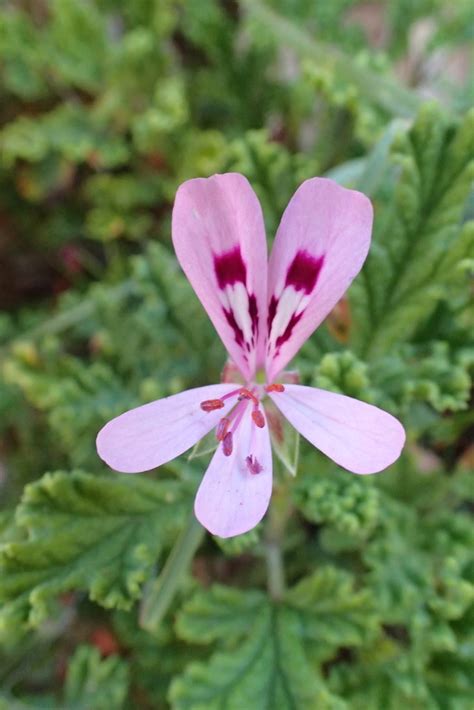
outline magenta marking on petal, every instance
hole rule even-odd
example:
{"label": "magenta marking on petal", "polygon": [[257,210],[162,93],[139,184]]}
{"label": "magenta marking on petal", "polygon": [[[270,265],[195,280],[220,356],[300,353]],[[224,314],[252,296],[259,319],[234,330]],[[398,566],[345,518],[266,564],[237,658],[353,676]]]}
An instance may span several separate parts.
{"label": "magenta marking on petal", "polygon": [[288,270],[286,278],[285,286],[292,286],[298,291],[303,291],[309,295],[313,290],[316,284],[324,262],[324,255],[315,258],[307,250],[299,250],[296,254]]}
{"label": "magenta marking on petal", "polygon": [[245,286],[246,282],[246,266],[242,258],[240,247],[236,247],[219,255],[214,255],[214,267],[219,287],[224,290],[227,285],[232,285],[237,282],[242,282]]}
{"label": "magenta marking on petal", "polygon": [[268,308],[268,321],[267,319],[268,327],[268,333],[270,333],[273,320],[276,314],[278,303],[278,299],[274,296],[272,296]]}
{"label": "magenta marking on petal", "polygon": [[251,319],[252,327],[252,332],[254,337],[254,341],[255,341],[258,328],[258,311],[256,298],[254,294],[249,295],[249,314]]}
{"label": "magenta marking on petal", "polygon": [[248,469],[251,474],[255,475],[260,473],[263,469],[263,467],[255,457],[251,455],[250,455],[246,457],[246,464]]}
{"label": "magenta marking on petal", "polygon": [[[218,286],[226,295],[228,308],[223,305],[223,310],[227,323],[233,329],[235,342],[244,351],[250,354],[256,345],[258,334],[258,313],[257,300],[255,294],[250,294],[247,290],[246,280],[247,276],[247,268],[242,256],[240,246],[236,247],[220,254],[214,254],[214,267]],[[237,319],[234,310],[236,306],[231,295],[227,290],[228,286],[232,289],[238,283],[242,284],[247,292],[248,322],[246,314],[238,314]],[[242,322],[243,318],[250,326],[244,337],[244,332],[238,322]],[[248,362],[248,356],[243,352],[244,359]]]}
{"label": "magenta marking on petal", "polygon": [[292,334],[294,328],[299,322],[303,315],[304,311],[300,312],[302,313],[292,315],[288,324],[284,331],[276,340],[276,351],[278,352],[282,345],[287,342],[290,338]]}
{"label": "magenta marking on petal", "polygon": [[244,335],[235,318],[234,314],[231,310],[223,309],[224,314],[229,325],[233,329],[234,333],[235,340],[238,345],[242,347],[244,342]]}

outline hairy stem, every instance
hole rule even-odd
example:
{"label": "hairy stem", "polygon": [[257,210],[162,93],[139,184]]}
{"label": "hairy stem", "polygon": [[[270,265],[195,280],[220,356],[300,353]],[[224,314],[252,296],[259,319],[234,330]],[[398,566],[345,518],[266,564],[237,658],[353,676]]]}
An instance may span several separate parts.
{"label": "hairy stem", "polygon": [[274,491],[272,503],[268,515],[265,536],[265,555],[267,570],[267,586],[269,594],[273,600],[278,601],[284,597],[286,586],[283,554],[282,545],[284,537],[286,525],[291,512],[291,507],[288,483],[280,486]]}
{"label": "hairy stem", "polygon": [[281,545],[274,541],[267,541],[265,545],[265,550],[267,570],[267,585],[270,596],[275,600],[281,600],[284,595],[286,586],[285,581],[284,566]]}
{"label": "hairy stem", "polygon": [[192,513],[185,527],[179,536],[160,574],[145,594],[142,604],[140,616],[140,625],[145,629],[151,632],[157,631],[173,600],[183,578],[188,569],[194,555],[204,536],[204,530]]}

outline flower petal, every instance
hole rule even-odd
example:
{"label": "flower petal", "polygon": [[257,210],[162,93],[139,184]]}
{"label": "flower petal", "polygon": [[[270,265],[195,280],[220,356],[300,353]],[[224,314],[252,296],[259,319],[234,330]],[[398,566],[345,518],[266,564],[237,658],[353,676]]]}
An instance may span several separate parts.
{"label": "flower petal", "polygon": [[215,427],[235,402],[233,398],[226,400],[223,407],[210,412],[203,411],[199,405],[202,401],[220,398],[240,386],[233,384],[218,384],[209,386],[191,389],[132,409],[114,418],[103,427],[97,437],[97,450],[100,457],[113,469],[121,472],[132,473],[147,471],[163,464],[182,454]]}
{"label": "flower petal", "polygon": [[329,179],[314,178],[304,182],[298,189],[285,210],[276,236],[269,263],[268,288],[268,321],[267,374],[270,382],[274,379],[340,299],[362,267],[370,245],[373,211],[369,199],[360,192],[346,189]]}
{"label": "flower petal", "polygon": [[247,380],[251,379],[257,366],[264,361],[267,290],[267,252],[263,217],[259,202],[246,178],[237,172],[190,180],[182,184],[177,192],[173,211],[172,226],[173,243],[180,264],[234,361]]}
{"label": "flower petal", "polygon": [[346,396],[310,387],[295,385],[285,385],[285,392],[269,394],[275,404],[289,421],[307,440],[342,467],[359,474],[367,474],[379,472],[389,466],[399,457],[405,441],[405,431],[400,422],[390,414],[374,406]]}
{"label": "flower petal", "polygon": [[225,538],[234,536],[247,532],[258,524],[267,510],[272,490],[272,458],[268,424],[261,429],[253,424],[250,405],[246,411],[234,436],[234,446],[230,456],[224,456],[222,445],[218,448],[212,459],[198,490],[195,502],[195,514],[203,526],[213,534]]}

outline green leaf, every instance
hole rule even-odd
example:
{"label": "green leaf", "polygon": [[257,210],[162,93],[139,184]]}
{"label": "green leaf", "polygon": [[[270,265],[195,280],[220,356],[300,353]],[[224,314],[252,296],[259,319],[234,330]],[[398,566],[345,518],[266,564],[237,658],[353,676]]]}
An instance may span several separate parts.
{"label": "green leaf", "polygon": [[170,480],[154,482],[145,478],[120,476],[99,478],[80,472],[69,473],[47,474],[39,481],[26,487],[22,502],[17,511],[17,523],[29,533],[28,541],[6,543],[0,549],[0,633],[7,635],[10,629],[36,626],[48,616],[53,600],[59,595],[70,590],[86,590],[92,600],[106,607],[128,609],[140,595],[142,584],[148,579],[163,546],[168,546],[172,537],[183,523],[183,515],[189,503],[180,484]]}
{"label": "green leaf", "polygon": [[114,655],[102,660],[99,650],[94,647],[84,645],[78,647],[69,663],[64,692],[64,706],[71,710],[120,710],[124,707],[129,681],[127,663]]}
{"label": "green leaf", "polygon": [[315,706],[322,709],[331,707],[328,694],[307,660],[298,632],[298,617],[287,608],[273,608],[268,604],[263,606],[246,639],[240,644],[225,652],[219,652],[212,656],[208,664],[193,663],[188,666],[183,676],[175,680],[171,685],[170,697],[174,710],[238,710],[242,708],[268,708],[313,710]]}
{"label": "green leaf", "polygon": [[317,669],[321,661],[332,657],[340,646],[357,646],[373,636],[376,623],[369,594],[365,591],[355,591],[349,574],[327,566],[302,581],[289,591],[283,603],[274,605],[263,592],[255,590],[243,591],[217,585],[208,590],[200,590],[186,603],[177,618],[176,628],[179,637],[194,643],[217,643],[218,650],[207,663],[192,663],[171,686],[171,699],[175,710],[214,708],[225,710],[242,707],[297,708],[340,708],[340,700],[329,694]]}
{"label": "green leaf", "polygon": [[289,591],[286,601],[298,615],[301,635],[304,640],[310,643],[313,657],[320,659],[329,659],[339,646],[359,646],[375,635],[378,623],[374,608],[374,602],[368,590],[355,590],[352,575],[330,566],[325,566],[303,580]]}
{"label": "green leaf", "polygon": [[221,585],[215,585],[209,590],[198,590],[184,606],[177,618],[176,628],[179,636],[188,641],[196,643],[207,643],[218,640],[225,641],[229,638],[235,639],[247,634],[258,617],[262,608],[267,605],[266,597],[262,592],[254,590],[242,591]]}
{"label": "green leaf", "polygon": [[307,519],[343,536],[347,547],[357,547],[373,530],[377,523],[379,515],[379,493],[369,480],[361,480],[331,467],[327,475],[321,476],[304,475],[299,478],[294,491],[294,497],[296,504]]}
{"label": "green leaf", "polygon": [[[60,699],[52,693],[43,693],[36,695],[14,695],[7,691],[3,694],[0,690],[0,710],[57,710],[58,708],[70,710],[122,710],[127,696],[129,681],[129,668],[127,662],[116,656],[102,658],[98,649],[92,646],[80,645],[75,650],[68,663],[66,676]],[[39,649],[43,655],[47,654],[47,648]]]}
{"label": "green leaf", "polygon": [[393,160],[400,168],[394,191],[387,184],[385,209],[376,211],[375,233],[371,251],[361,276],[356,281],[350,293],[353,313],[352,343],[356,350],[372,360],[389,352],[395,343],[408,340],[422,320],[428,317],[440,299],[449,300],[453,284],[467,292],[469,282],[462,274],[461,264],[474,250],[474,230],[469,226],[462,228],[462,218],[472,178],[472,157],[474,141],[474,112],[469,113],[457,128],[450,125],[435,104],[425,104],[409,132],[400,134],[392,149]]}

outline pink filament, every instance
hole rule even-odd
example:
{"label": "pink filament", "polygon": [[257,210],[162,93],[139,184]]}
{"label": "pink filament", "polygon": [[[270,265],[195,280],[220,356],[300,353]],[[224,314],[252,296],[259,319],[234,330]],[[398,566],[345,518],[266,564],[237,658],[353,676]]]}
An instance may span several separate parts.
{"label": "pink filament", "polygon": [[221,397],[222,401],[226,400],[239,394],[242,388],[239,387],[239,388],[228,393]]}

